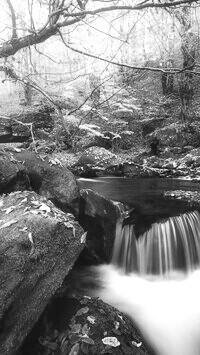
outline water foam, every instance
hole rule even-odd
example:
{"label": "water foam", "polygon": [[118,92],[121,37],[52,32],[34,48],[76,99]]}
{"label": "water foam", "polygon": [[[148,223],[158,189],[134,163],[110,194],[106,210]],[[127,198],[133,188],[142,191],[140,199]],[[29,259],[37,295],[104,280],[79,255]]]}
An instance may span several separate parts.
{"label": "water foam", "polygon": [[[131,317],[142,333],[145,339],[157,355],[200,355],[200,238],[200,216],[198,212],[191,212],[180,216],[174,217],[167,221],[155,225],[137,241],[134,234],[134,226],[127,226],[123,229],[122,224],[118,223],[112,261],[112,265],[105,265],[98,268],[103,287],[97,293],[104,301],[114,306]],[[178,258],[180,259],[183,270],[179,268]]]}
{"label": "water foam", "polygon": [[126,275],[114,266],[109,265],[105,265],[98,268],[102,281],[102,288],[98,291],[98,295],[106,302],[112,305],[128,315],[138,327],[149,345],[150,345],[157,355],[200,355],[200,270],[195,271],[186,277],[182,273],[174,275],[171,280],[164,280],[154,276],[151,280],[141,277],[136,274],[132,274]]}

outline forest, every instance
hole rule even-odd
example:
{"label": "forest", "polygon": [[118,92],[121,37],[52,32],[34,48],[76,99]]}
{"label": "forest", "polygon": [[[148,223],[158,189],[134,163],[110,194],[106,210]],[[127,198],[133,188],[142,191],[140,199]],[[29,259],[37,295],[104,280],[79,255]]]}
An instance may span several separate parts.
{"label": "forest", "polygon": [[[2,267],[0,274],[0,355],[29,355],[136,354],[179,355],[170,344],[167,352],[158,349],[155,341],[143,339],[143,331],[125,315],[109,305],[113,303],[108,296],[108,304],[97,298],[97,290],[85,297],[85,282],[96,289],[99,280],[97,274],[107,273],[106,269],[93,270],[96,276],[82,274],[87,266],[111,263],[117,234],[140,236],[153,229],[152,225],[169,218],[175,229],[183,226],[193,234],[195,246],[189,246],[182,240],[185,260],[192,255],[195,266],[200,262],[200,251],[197,247],[198,214],[200,198],[198,185],[200,170],[200,0],[1,0],[0,45],[0,229],[0,260]],[[117,178],[132,182],[135,202],[127,195],[125,201],[116,191],[124,189]],[[105,178],[116,178],[115,199],[108,190]],[[199,355],[194,349],[187,352],[181,348],[181,355]],[[128,261],[131,257],[125,246],[120,245]],[[99,191],[94,181],[100,181],[106,185]],[[176,219],[177,214],[184,213],[183,224]],[[158,191],[162,193],[163,202],[158,199]],[[127,266],[132,268],[136,267],[134,260]],[[175,181],[172,189],[167,181]],[[178,260],[181,253],[173,251]],[[122,255],[116,263],[122,264]],[[148,197],[149,190],[156,194]]]}

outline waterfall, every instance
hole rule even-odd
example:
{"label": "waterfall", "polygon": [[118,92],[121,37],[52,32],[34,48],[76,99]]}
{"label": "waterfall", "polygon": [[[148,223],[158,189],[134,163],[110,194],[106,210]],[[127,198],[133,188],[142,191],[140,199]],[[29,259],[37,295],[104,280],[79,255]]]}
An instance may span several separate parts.
{"label": "waterfall", "polygon": [[161,276],[167,275],[174,271],[179,270],[189,272],[195,269],[200,263],[200,214],[196,211],[183,214],[179,216],[169,218],[168,220],[153,224],[150,229],[138,238],[136,238],[133,225],[127,225],[123,226],[121,221],[119,220],[116,226],[116,235],[112,259],[113,264],[120,267],[126,272],[136,272],[141,275],[154,274],[163,275]]}
{"label": "waterfall", "polygon": [[123,225],[120,219],[116,227],[116,236],[111,264],[97,267],[101,279],[102,287],[98,290],[98,294],[103,300],[129,315],[140,330],[145,340],[156,355],[200,355],[200,213],[194,211],[153,224],[148,231],[136,238],[133,225]]}

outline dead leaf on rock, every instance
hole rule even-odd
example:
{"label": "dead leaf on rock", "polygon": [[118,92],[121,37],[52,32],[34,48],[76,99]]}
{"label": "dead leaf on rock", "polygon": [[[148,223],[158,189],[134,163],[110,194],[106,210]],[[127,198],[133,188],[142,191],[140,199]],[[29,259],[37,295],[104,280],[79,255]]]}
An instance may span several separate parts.
{"label": "dead leaf on rock", "polygon": [[90,328],[87,323],[83,325],[82,330],[82,334],[84,335],[88,335],[90,330]]}
{"label": "dead leaf on rock", "polygon": [[8,214],[13,211],[16,207],[14,206],[9,206],[11,207],[1,210],[5,212],[5,214]]}
{"label": "dead leaf on rock", "polygon": [[25,228],[19,229],[19,231],[24,232],[26,232],[28,228],[27,227],[23,227]]}
{"label": "dead leaf on rock", "polygon": [[80,309],[76,312],[75,316],[80,316],[87,313],[89,311],[89,307],[84,307]]}
{"label": "dead leaf on rock", "polygon": [[77,323],[73,324],[73,326],[71,328],[71,332],[76,334],[80,333],[82,328],[81,324]]}
{"label": "dead leaf on rock", "polygon": [[10,221],[9,221],[0,226],[0,229],[2,229],[10,226],[18,222],[16,221],[18,220],[12,220]]}
{"label": "dead leaf on rock", "polygon": [[94,345],[94,340],[88,337],[89,336],[85,336],[81,338],[82,342],[83,342],[90,345]]}
{"label": "dead leaf on rock", "polygon": [[72,347],[70,352],[69,355],[78,355],[79,349],[80,347],[78,343],[77,343],[72,346],[74,347]]}
{"label": "dead leaf on rock", "polygon": [[31,244],[34,244],[33,241],[32,233],[30,233],[32,232],[28,233],[28,239],[30,240]]}
{"label": "dead leaf on rock", "polygon": [[86,242],[87,232],[85,232],[81,237],[81,244],[84,244]]}
{"label": "dead leaf on rock", "polygon": [[94,324],[95,324],[96,318],[93,316],[88,316],[87,319],[89,322],[89,323]]}
{"label": "dead leaf on rock", "polygon": [[49,206],[43,203],[39,208],[39,210],[45,211],[46,212],[50,212],[51,210]]}
{"label": "dead leaf on rock", "polygon": [[138,342],[132,341],[132,345],[133,345],[138,348],[141,347],[142,343],[143,342],[136,343]]}
{"label": "dead leaf on rock", "polygon": [[102,341],[104,345],[108,345],[114,347],[116,347],[120,345],[120,343],[116,337],[106,337],[102,339]]}
{"label": "dead leaf on rock", "polygon": [[60,349],[62,355],[66,355],[67,353],[69,341],[65,338],[65,340],[63,340],[61,344]]}

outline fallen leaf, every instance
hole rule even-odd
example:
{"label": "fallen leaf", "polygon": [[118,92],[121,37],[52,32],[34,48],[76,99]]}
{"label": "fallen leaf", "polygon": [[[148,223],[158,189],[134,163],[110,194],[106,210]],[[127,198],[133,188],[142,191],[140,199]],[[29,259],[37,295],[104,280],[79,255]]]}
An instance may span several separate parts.
{"label": "fallen leaf", "polygon": [[87,344],[83,342],[81,344],[81,350],[84,354],[88,355],[88,349],[89,351],[88,346],[89,348],[88,344]]}
{"label": "fallen leaf", "polygon": [[13,211],[16,207],[12,206],[9,207],[9,208],[1,210],[5,212],[5,214],[8,214]]}
{"label": "fallen leaf", "polygon": [[18,220],[12,220],[10,221],[9,221],[0,226],[0,229],[2,229],[10,226],[18,222],[16,221]]}
{"label": "fallen leaf", "polygon": [[27,227],[23,227],[25,228],[19,229],[19,231],[24,232],[26,232],[28,228]]}
{"label": "fallen leaf", "polygon": [[87,323],[83,325],[82,330],[82,334],[84,335],[88,335],[90,330],[90,328]]}
{"label": "fallen leaf", "polygon": [[76,334],[81,332],[82,327],[81,324],[77,323],[73,324],[73,326],[71,328],[71,332]]}
{"label": "fallen leaf", "polygon": [[39,207],[39,211],[40,210],[47,212],[50,212],[51,210],[49,206],[45,204],[43,204]]}
{"label": "fallen leaf", "polygon": [[139,347],[142,345],[142,342],[136,343],[138,342],[132,341],[132,345],[133,345],[138,348]]}
{"label": "fallen leaf", "polygon": [[94,345],[94,343],[93,339],[90,338],[86,336],[81,338],[83,340],[81,341],[87,344]]}
{"label": "fallen leaf", "polygon": [[81,237],[81,244],[85,243],[86,242],[87,232],[85,232]]}
{"label": "fallen leaf", "polygon": [[76,312],[75,316],[80,316],[87,313],[89,310],[89,308],[88,307],[84,307],[80,309]]}
{"label": "fallen leaf", "polygon": [[68,348],[69,341],[66,339],[66,337],[62,340],[61,344],[60,349],[62,355],[66,355]]}
{"label": "fallen leaf", "polygon": [[47,348],[54,351],[58,350],[59,346],[56,342],[48,342],[47,347]]}
{"label": "fallen leaf", "polygon": [[116,330],[118,330],[120,325],[121,324],[117,321],[114,321],[114,325]]}
{"label": "fallen leaf", "polygon": [[72,347],[70,352],[69,355],[78,355],[79,349],[80,347],[78,343],[77,343],[72,346],[74,347]]}
{"label": "fallen leaf", "polygon": [[108,345],[114,347],[116,347],[120,345],[120,343],[116,337],[106,337],[102,339],[102,341],[104,345]]}
{"label": "fallen leaf", "polygon": [[89,316],[88,315],[87,320],[90,322],[88,323],[95,324],[96,319],[95,318],[94,316]]}
{"label": "fallen leaf", "polygon": [[32,232],[28,233],[28,238],[32,244],[34,244],[33,241],[32,233],[30,233]]}

